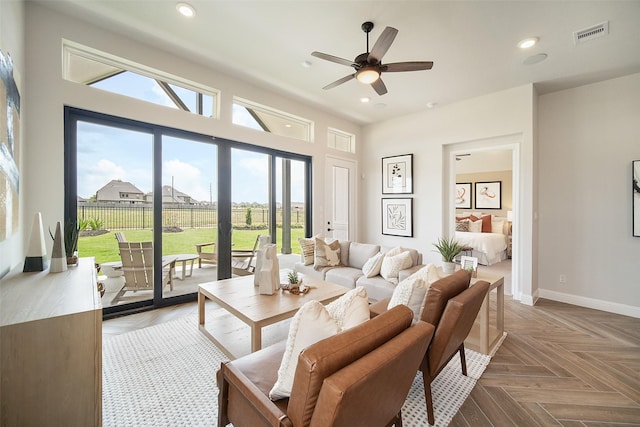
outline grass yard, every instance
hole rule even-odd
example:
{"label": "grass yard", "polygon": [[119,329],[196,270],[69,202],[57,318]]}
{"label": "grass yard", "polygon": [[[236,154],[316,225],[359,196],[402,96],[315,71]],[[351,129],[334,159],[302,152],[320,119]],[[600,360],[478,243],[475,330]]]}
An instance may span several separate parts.
{"label": "grass yard", "polygon": [[[152,230],[148,229],[134,230],[129,230],[112,230],[108,233],[97,236],[84,236],[79,238],[78,251],[80,256],[94,256],[97,263],[116,261],[120,260],[117,243],[114,232],[122,232],[129,242],[152,241]],[[163,255],[190,253],[196,253],[195,244],[200,243],[213,242],[217,241],[217,229],[209,228],[189,228],[177,233],[163,233]],[[269,230],[233,230],[233,249],[252,249],[258,234],[265,235]],[[291,229],[291,244],[293,253],[300,254],[300,247],[298,243],[298,237],[304,237],[304,229]],[[282,229],[278,227],[277,231],[278,251],[281,247]]]}

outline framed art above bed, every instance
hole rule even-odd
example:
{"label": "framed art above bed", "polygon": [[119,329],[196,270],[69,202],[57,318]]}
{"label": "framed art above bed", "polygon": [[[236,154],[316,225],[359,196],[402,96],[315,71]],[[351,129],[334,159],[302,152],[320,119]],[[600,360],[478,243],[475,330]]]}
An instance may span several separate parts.
{"label": "framed art above bed", "polygon": [[501,181],[494,181],[492,182],[475,182],[475,209],[492,209],[501,210]]}
{"label": "framed art above bed", "polygon": [[471,201],[472,199],[472,185],[469,181],[469,183],[456,183],[455,205],[456,209],[471,209],[472,205]]}

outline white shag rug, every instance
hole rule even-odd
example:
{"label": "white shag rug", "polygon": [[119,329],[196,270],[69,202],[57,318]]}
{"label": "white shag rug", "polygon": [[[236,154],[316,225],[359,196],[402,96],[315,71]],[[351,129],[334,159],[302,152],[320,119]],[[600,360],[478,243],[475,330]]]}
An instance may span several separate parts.
{"label": "white shag rug", "polygon": [[[198,328],[197,321],[192,316],[105,339],[103,343],[103,426],[215,426],[217,422],[217,388],[215,376],[221,362],[229,359]],[[467,397],[490,361],[490,357],[467,349],[466,354],[468,377],[462,376],[458,354],[442,371],[432,385],[436,426],[446,426]],[[428,426],[422,377],[418,372],[403,408],[403,424],[407,427]]]}

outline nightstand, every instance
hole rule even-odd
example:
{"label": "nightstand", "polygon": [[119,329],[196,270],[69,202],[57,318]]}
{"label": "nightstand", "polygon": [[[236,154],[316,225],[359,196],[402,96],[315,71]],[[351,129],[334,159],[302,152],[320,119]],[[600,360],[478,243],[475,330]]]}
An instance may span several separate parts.
{"label": "nightstand", "polygon": [[507,254],[507,258],[510,259],[512,258],[512,235],[508,235],[508,239]]}

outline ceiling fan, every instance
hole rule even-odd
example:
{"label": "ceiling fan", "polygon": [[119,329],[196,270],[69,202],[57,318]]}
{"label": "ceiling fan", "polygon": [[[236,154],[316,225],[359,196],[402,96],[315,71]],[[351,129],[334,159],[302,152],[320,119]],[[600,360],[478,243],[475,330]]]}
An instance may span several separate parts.
{"label": "ceiling fan", "polygon": [[360,54],[352,61],[331,55],[315,51],[311,55],[322,59],[343,65],[350,66],[354,68],[356,72],[337,80],[322,88],[328,90],[355,78],[359,81],[366,84],[370,84],[379,95],[383,95],[387,93],[387,89],[380,76],[384,72],[397,72],[429,70],[433,67],[433,62],[429,61],[412,61],[384,64],[380,61],[390,47],[398,32],[398,30],[392,27],[386,27],[371,50],[369,52],[369,34],[375,25],[371,22],[367,21],[362,24],[361,28],[366,33],[367,43],[367,52]]}

